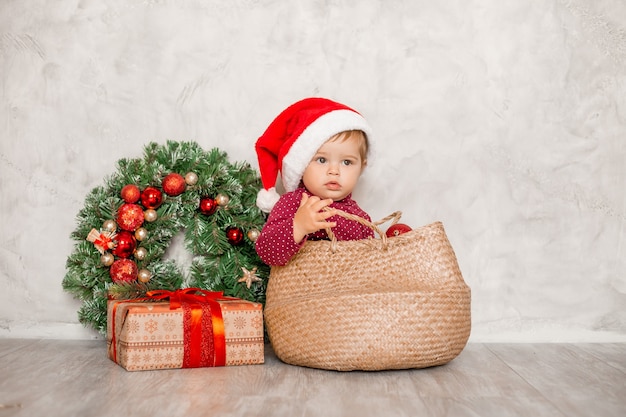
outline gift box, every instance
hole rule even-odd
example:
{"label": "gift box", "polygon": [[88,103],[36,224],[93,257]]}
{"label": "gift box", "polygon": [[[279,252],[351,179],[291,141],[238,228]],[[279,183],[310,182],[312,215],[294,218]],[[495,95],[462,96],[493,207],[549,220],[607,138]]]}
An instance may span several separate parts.
{"label": "gift box", "polygon": [[257,364],[264,363],[264,342],[263,313],[261,304],[198,289],[186,289],[175,291],[152,291],[144,298],[132,300],[109,300],[107,315],[107,337],[109,358],[129,371]]}

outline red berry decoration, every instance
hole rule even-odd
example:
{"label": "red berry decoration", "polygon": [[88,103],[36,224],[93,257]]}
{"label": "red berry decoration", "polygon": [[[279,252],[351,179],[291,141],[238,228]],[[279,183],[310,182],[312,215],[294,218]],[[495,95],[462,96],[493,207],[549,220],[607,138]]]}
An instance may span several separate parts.
{"label": "red berry decoration", "polygon": [[181,175],[177,173],[170,173],[163,179],[162,184],[163,191],[170,196],[177,196],[183,193],[186,189],[186,185],[185,178]]}
{"label": "red berry decoration", "polygon": [[161,204],[163,200],[162,196],[162,192],[158,189],[154,187],[146,187],[141,194],[141,203],[145,208],[150,209],[154,209],[158,208]]}
{"label": "red berry decoration", "polygon": [[123,200],[127,203],[136,203],[140,199],[141,195],[141,191],[137,186],[132,184],[128,184],[123,187],[120,194]]}
{"label": "red berry decoration", "polygon": [[134,252],[137,246],[136,239],[133,233],[126,231],[122,231],[117,234],[115,239],[116,245],[112,252],[116,256],[120,258],[127,258],[131,256]]}
{"label": "red berry decoration", "polygon": [[142,207],[136,204],[125,203],[118,209],[116,221],[119,227],[124,230],[133,231],[137,230],[143,224],[144,220],[144,213]]}
{"label": "red berry decoration", "polygon": [[399,223],[395,223],[397,224],[392,225],[387,229],[386,234],[387,237],[394,237],[403,234],[412,230],[412,228],[405,224]]}
{"label": "red berry decoration", "polygon": [[219,206],[216,200],[213,199],[208,197],[205,197],[200,200],[199,209],[202,214],[206,215],[210,215],[214,214],[218,207]]}
{"label": "red berry decoration", "polygon": [[109,272],[110,276],[114,283],[132,282],[136,280],[138,275],[138,268],[134,261],[127,259],[117,259],[111,266]]}
{"label": "red berry decoration", "polygon": [[242,230],[236,227],[230,227],[225,230],[227,231],[226,232],[227,238],[230,244],[236,246],[242,243],[243,241],[244,234]]}

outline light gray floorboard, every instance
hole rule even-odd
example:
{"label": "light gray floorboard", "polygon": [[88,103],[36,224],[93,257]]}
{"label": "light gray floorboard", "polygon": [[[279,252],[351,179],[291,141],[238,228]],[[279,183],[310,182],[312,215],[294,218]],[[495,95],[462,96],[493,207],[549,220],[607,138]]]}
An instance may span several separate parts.
{"label": "light gray floorboard", "polygon": [[266,344],[266,364],[260,365],[192,369],[128,372],[108,359],[104,341],[28,340],[0,339],[0,416],[145,416],[160,417],[187,416],[357,416],[361,417],[378,416],[499,416],[626,416],[625,365],[626,344],[593,345],[469,344],[460,356],[447,365],[427,369],[373,372],[340,372],[311,369],[284,364],[276,358],[270,346]]}
{"label": "light gray floorboard", "polygon": [[5,355],[19,349],[23,349],[26,345],[37,343],[37,340],[12,339],[0,339],[0,358]]}
{"label": "light gray floorboard", "polygon": [[626,416],[626,373],[605,361],[605,352],[612,352],[606,359],[623,368],[626,357],[626,345],[616,345],[612,347],[598,345],[579,348],[574,345],[551,344],[531,345],[489,345],[489,349],[546,398],[566,416],[586,416],[621,417]]}
{"label": "light gray floorboard", "polygon": [[591,355],[626,374],[626,344],[614,343],[609,343],[605,344],[582,344],[570,345],[571,348],[575,349],[579,349]]}

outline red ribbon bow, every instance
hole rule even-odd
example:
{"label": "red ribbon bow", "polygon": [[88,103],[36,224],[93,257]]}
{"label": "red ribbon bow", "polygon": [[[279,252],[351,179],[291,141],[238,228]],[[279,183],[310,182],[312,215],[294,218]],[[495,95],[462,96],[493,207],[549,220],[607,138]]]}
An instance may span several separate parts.
{"label": "red ribbon bow", "polygon": [[146,292],[146,299],[160,301],[169,299],[170,303],[170,309],[172,310],[180,308],[183,302],[193,303],[194,302],[211,302],[208,300],[215,300],[224,298],[223,296],[223,292],[213,292],[196,288],[188,288],[184,289],[179,289],[174,291],[164,290],[154,290]]}

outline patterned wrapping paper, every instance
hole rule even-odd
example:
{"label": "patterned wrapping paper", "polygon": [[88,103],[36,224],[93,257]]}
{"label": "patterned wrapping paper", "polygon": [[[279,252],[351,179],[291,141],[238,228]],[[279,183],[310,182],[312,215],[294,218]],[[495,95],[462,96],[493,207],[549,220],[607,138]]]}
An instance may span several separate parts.
{"label": "patterned wrapping paper", "polygon": [[[185,355],[185,314],[182,308],[170,309],[170,302],[138,302],[119,300],[110,300],[108,304],[107,325],[108,354],[110,359],[129,371],[183,368]],[[225,343],[225,365],[264,364],[264,337],[262,304],[239,299],[218,299],[223,320]],[[208,364],[203,366],[221,366]]]}

